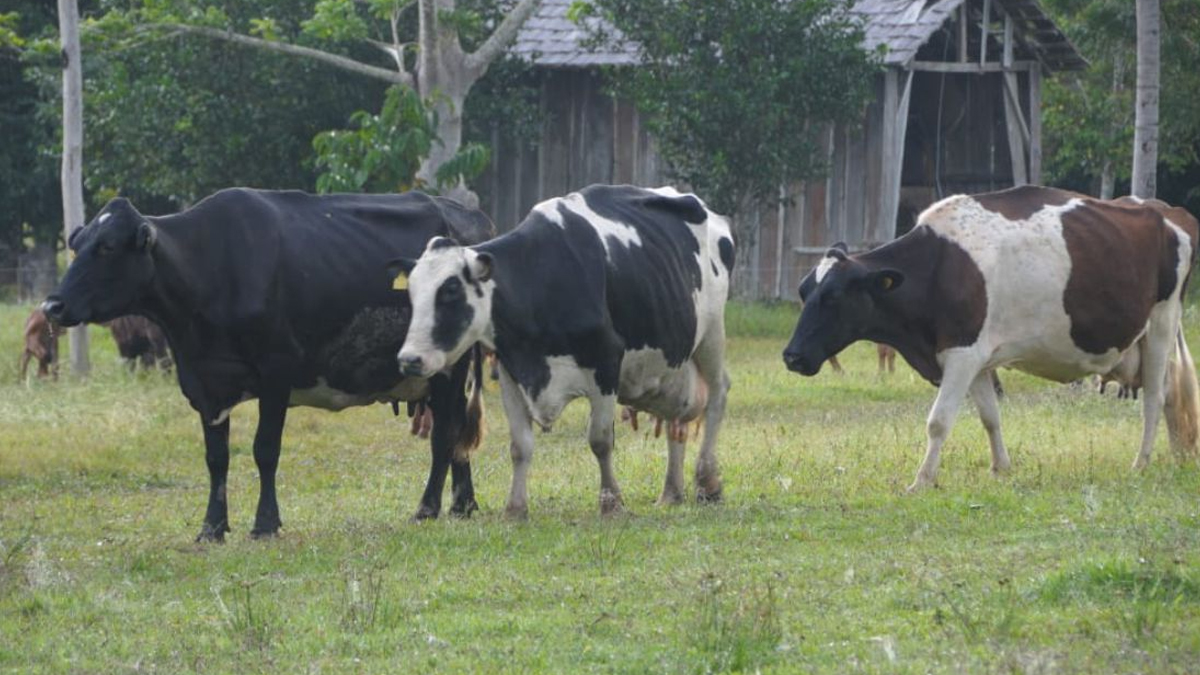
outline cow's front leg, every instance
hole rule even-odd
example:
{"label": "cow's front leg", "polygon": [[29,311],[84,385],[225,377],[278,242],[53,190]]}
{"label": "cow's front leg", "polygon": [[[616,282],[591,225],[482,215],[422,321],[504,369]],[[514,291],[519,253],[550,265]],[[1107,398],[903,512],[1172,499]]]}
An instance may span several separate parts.
{"label": "cow's front leg", "polygon": [[588,439],[590,447],[598,462],[600,473],[600,488],[599,501],[601,513],[607,515],[620,512],[623,508],[620,490],[616,480],[612,465],[612,452],[614,444],[614,427],[616,399],[615,395],[596,395],[591,398],[591,411],[588,430]]}
{"label": "cow's front leg", "polygon": [[501,393],[502,401],[510,431],[510,453],[513,465],[513,478],[505,514],[510,518],[523,519],[528,518],[528,501],[527,480],[529,467],[532,461],[534,442],[531,416],[518,385],[502,366],[500,372]]}
{"label": "cow's front leg", "polygon": [[935,485],[940,457],[940,450],[952,427],[959,408],[973,381],[980,373],[979,364],[965,356],[951,355],[946,358],[942,382],[927,421],[927,431],[928,441],[926,454],[913,483],[906,489],[910,494]]}
{"label": "cow's front leg", "polygon": [[287,394],[274,393],[261,396],[259,400],[259,420],[253,447],[254,457],[260,476],[260,492],[254,527],[250,534],[254,538],[270,537],[277,534],[282,524],[280,518],[276,494],[276,473],[280,456],[282,433],[285,421],[287,408]]}
{"label": "cow's front leg", "polygon": [[1175,345],[1176,334],[1179,329],[1179,315],[1171,304],[1168,309],[1152,313],[1148,330],[1142,341],[1141,376],[1142,383],[1143,433],[1140,448],[1133,463],[1133,470],[1141,469],[1149,464],[1155,442],[1157,428],[1164,408],[1166,377],[1170,354]]}
{"label": "cow's front leg", "polygon": [[668,506],[681,504],[685,498],[683,475],[683,467],[686,448],[686,425],[683,438],[679,438],[676,434],[669,432],[667,441],[668,449],[668,459],[667,472],[662,492],[657,503],[661,506]]}
{"label": "cow's front leg", "polygon": [[227,478],[229,463],[229,423],[228,419],[217,425],[210,425],[201,415],[201,421],[205,442],[206,462],[210,475],[210,492],[204,521],[200,532],[196,539],[197,542],[223,542],[225,533],[230,531],[228,523]]}

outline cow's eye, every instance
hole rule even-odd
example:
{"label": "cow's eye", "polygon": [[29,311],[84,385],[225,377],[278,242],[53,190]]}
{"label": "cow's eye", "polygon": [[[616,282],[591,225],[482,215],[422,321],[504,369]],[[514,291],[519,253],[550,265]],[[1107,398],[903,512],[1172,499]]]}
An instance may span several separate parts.
{"label": "cow's eye", "polygon": [[457,279],[443,285],[439,290],[437,296],[436,301],[440,303],[450,303],[459,300],[463,295],[463,289],[461,283],[455,283]]}

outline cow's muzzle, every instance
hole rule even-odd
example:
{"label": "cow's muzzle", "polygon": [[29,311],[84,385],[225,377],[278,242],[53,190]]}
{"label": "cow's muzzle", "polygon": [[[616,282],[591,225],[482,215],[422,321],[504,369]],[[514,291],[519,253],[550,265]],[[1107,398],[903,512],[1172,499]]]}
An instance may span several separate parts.
{"label": "cow's muzzle", "polygon": [[54,296],[50,296],[42,303],[41,308],[49,320],[56,325],[64,327],[70,327],[76,325],[81,322],[67,316],[67,311],[66,304],[61,299]]}
{"label": "cow's muzzle", "polygon": [[819,370],[821,365],[821,361],[816,361],[805,357],[804,355],[794,352],[785,351],[783,354],[783,359],[789,371],[796,372],[806,376],[811,376],[816,374]]}
{"label": "cow's muzzle", "polygon": [[416,377],[425,377],[423,358],[416,356],[398,356],[398,363],[399,369],[402,375]]}

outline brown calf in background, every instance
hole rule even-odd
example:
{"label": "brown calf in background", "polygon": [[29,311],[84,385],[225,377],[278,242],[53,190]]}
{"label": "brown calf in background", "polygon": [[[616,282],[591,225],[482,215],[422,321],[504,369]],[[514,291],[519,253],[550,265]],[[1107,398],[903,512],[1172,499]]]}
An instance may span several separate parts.
{"label": "brown calf in background", "polygon": [[126,315],[101,324],[111,330],[120,355],[131,372],[135,370],[139,360],[144,370],[157,366],[165,371],[171,371],[172,361],[165,336],[161,329],[147,318],[137,315]]}
{"label": "brown calf in background", "polygon": [[30,360],[36,358],[38,366],[37,377],[43,378],[49,375],[56,381],[58,377],[58,329],[48,320],[41,308],[35,308],[28,317],[24,329],[24,348],[19,361],[19,372],[20,382],[26,381],[28,367]]}

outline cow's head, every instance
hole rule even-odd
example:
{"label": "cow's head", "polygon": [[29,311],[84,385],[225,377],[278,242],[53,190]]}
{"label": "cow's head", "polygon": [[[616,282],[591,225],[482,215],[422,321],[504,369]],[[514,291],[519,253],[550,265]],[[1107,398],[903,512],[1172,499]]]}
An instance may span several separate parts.
{"label": "cow's head", "polygon": [[413,308],[412,319],[405,341],[398,355],[399,368],[405,376],[428,377],[455,363],[474,343],[487,338],[491,323],[491,312],[494,284],[491,280],[492,258],[488,253],[465,248],[448,238],[438,237],[429,242],[425,251],[417,261],[395,260],[391,270],[396,276],[395,288],[407,288]]}
{"label": "cow's head", "polygon": [[847,254],[844,245],[834,246],[826,254],[819,265],[802,280],[799,291],[804,307],[791,341],[783,353],[783,358],[789,370],[810,376],[816,374],[825,360],[835,355],[852,343],[884,328],[885,317],[877,305],[881,298],[897,289],[903,282],[904,274],[892,269],[870,269]]}
{"label": "cow's head", "polygon": [[147,292],[154,276],[154,263],[152,255],[156,239],[156,229],[125,198],[116,198],[106,205],[91,223],[72,231],[67,243],[76,256],[58,287],[43,304],[43,309],[52,321],[65,326],[72,326],[80,323],[105,321],[128,313]]}

